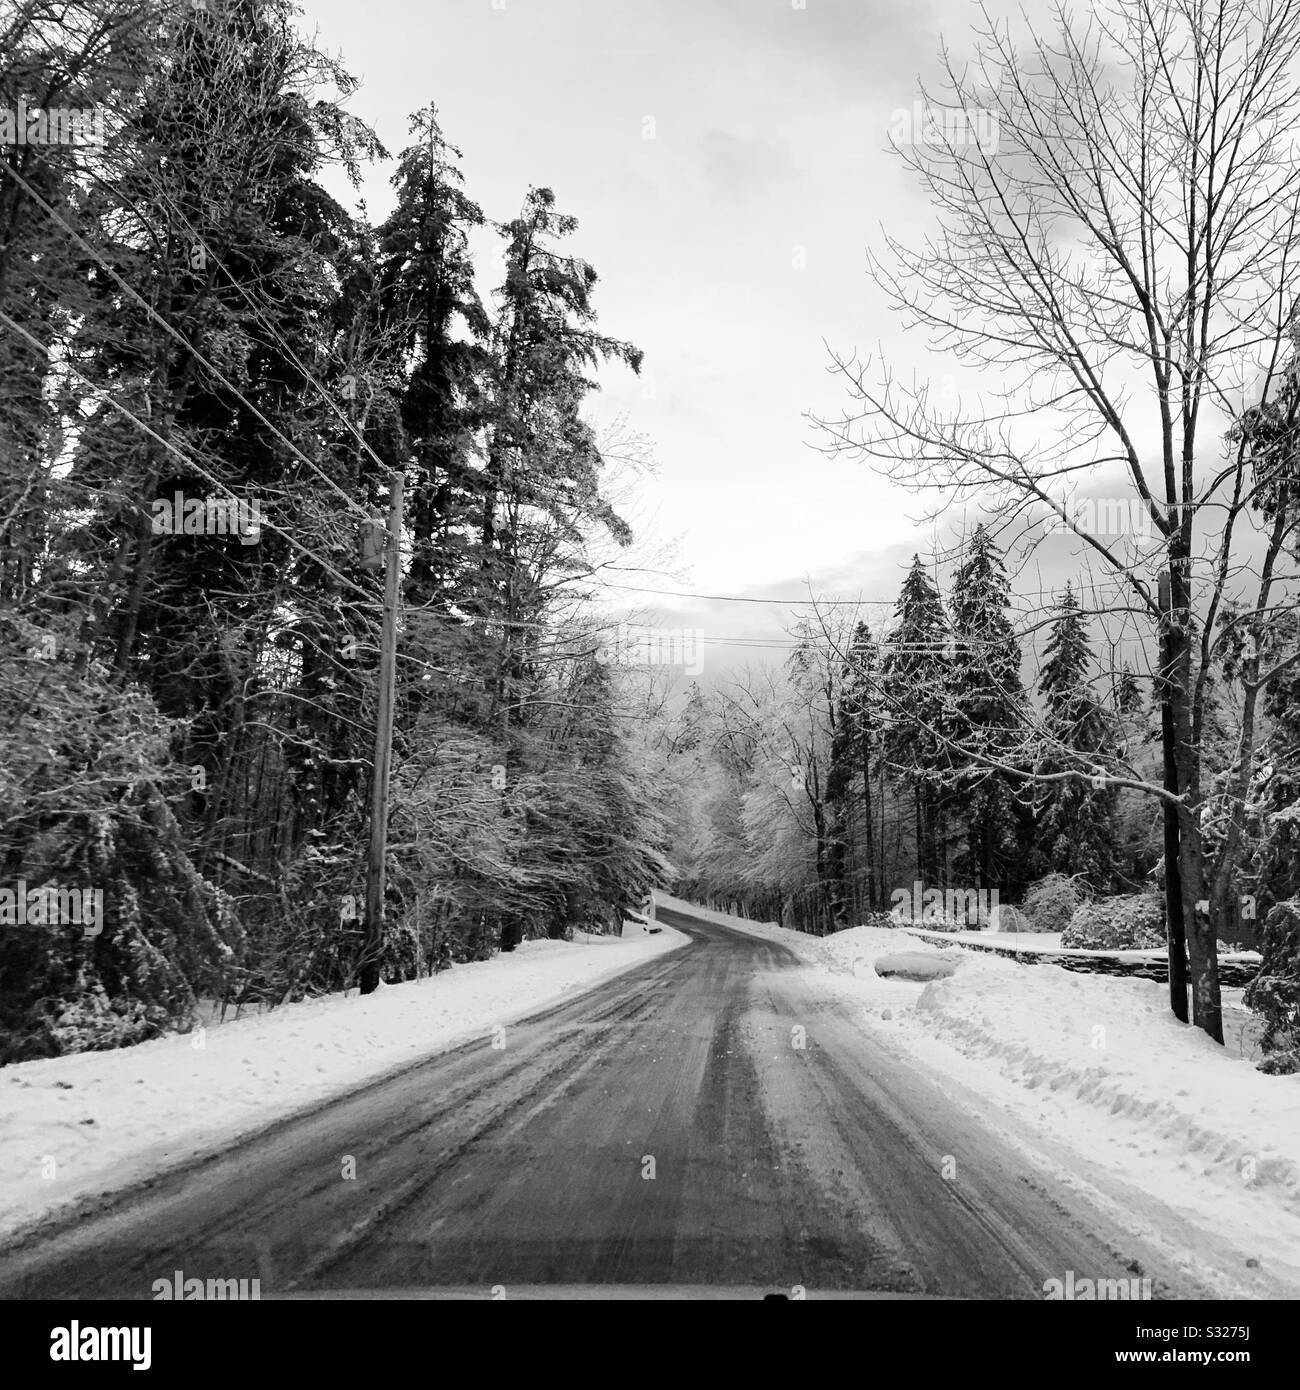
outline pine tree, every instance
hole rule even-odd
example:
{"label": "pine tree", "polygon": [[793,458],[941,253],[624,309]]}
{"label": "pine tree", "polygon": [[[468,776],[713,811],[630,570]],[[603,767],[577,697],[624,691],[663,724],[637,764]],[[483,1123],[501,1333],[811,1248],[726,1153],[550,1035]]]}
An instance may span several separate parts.
{"label": "pine tree", "polygon": [[[1260,970],[1245,992],[1244,1001],[1263,1021],[1261,1070],[1278,1073],[1300,1072],[1300,667],[1297,663],[1280,672],[1268,686],[1263,710],[1270,726],[1256,757],[1249,796],[1252,839],[1250,908],[1245,921],[1255,920],[1259,928]],[[1294,612],[1283,615],[1273,626],[1268,648],[1270,659],[1276,662],[1300,649],[1300,625]]]}
{"label": "pine tree", "polygon": [[475,288],[468,234],[485,223],[481,209],[462,192],[458,150],[444,139],[433,104],[409,118],[417,141],[402,152],[392,182],[397,192],[397,206],[378,231],[380,312],[383,324],[393,338],[392,348],[406,365],[400,406],[410,460],[409,521],[411,560],[404,587],[408,607],[436,600],[443,616],[458,596],[471,511],[481,502],[479,476],[471,464],[471,440],[482,422],[482,398],[489,320]]}
{"label": "pine tree", "polygon": [[[596,365],[611,358],[638,367],[640,353],[595,328],[592,268],[556,248],[575,226],[543,188],[505,228],[506,276],[491,317],[476,298],[469,238],[484,216],[466,194],[432,105],[419,114],[396,174],[397,208],[378,228],[347,214],[320,182],[327,161],[357,181],[361,159],[383,153],[372,133],[341,106],[356,83],[298,34],[290,0],[107,10],[96,0],[23,5],[0,21],[0,105],[102,105],[112,113],[104,147],[28,144],[0,148],[0,648],[0,883],[102,890],[103,932],[0,930],[0,1060],[130,1043],[191,1022],[198,996],[276,1004],[356,982],[363,839],[375,712],[380,578],[362,566],[357,533],[400,472],[408,494],[383,974],[394,980],[511,945],[526,930],[563,933],[575,917],[605,924],[666,869],[663,801],[631,754],[618,685],[593,654],[597,635],[569,578],[592,573],[594,538],[625,545],[631,534],[602,491],[603,453],[583,412]],[[212,526],[208,502],[242,501],[255,529],[240,535]],[[177,530],[152,524],[177,491],[204,513]]]}
{"label": "pine tree", "polygon": [[1116,683],[1113,698],[1114,709],[1121,718],[1128,718],[1138,714],[1142,708],[1142,698],[1139,684],[1130,664],[1126,661],[1123,665]]}
{"label": "pine tree", "polygon": [[[1043,723],[1046,743],[1035,770],[1042,773],[1095,769],[1098,755],[1113,745],[1116,732],[1114,722],[1093,696],[1089,684],[1092,655],[1084,618],[1069,582],[1057,605],[1038,685],[1044,708]],[[1115,811],[1118,792],[1112,788],[1097,788],[1089,781],[1073,779],[1039,784],[1034,804],[1034,876],[1051,872],[1083,877],[1092,888],[1103,891],[1112,886],[1115,864]]]}
{"label": "pine tree", "polygon": [[992,889],[1014,897],[1023,882],[1027,818],[1014,777],[989,765],[986,759],[1014,766],[1022,761],[1025,728],[1020,648],[1009,617],[1010,587],[1000,552],[982,523],[974,531],[963,561],[954,574],[950,604],[954,655],[948,672],[945,730],[956,749],[944,777],[945,803],[963,819],[967,841],[954,866],[957,873],[983,890]]}
{"label": "pine tree", "polygon": [[865,622],[857,622],[842,673],[839,698],[835,713],[830,765],[826,783],[826,798],[833,811],[832,845],[838,869],[847,854],[852,822],[851,794],[860,775],[864,857],[857,897],[873,909],[878,906],[884,887],[877,874],[883,874],[883,855],[877,845],[872,783],[873,761],[880,748],[882,720],[878,690],[880,656],[874,638]]}
{"label": "pine tree", "polygon": [[895,622],[886,639],[882,673],[885,721],[883,747],[895,781],[911,792],[915,819],[916,873],[920,881],[934,884],[939,881],[939,806],[940,774],[948,759],[938,734],[943,724],[949,631],[940,596],[926,574],[919,557],[915,554],[895,609]]}
{"label": "pine tree", "polygon": [[[1269,726],[1257,754],[1249,794],[1254,845],[1252,863],[1260,916],[1279,902],[1300,897],[1300,663],[1281,670],[1267,688],[1263,711]],[[1279,665],[1300,648],[1300,622],[1295,614],[1285,614],[1275,622],[1269,639],[1268,656]]]}
{"label": "pine tree", "polygon": [[[576,219],[556,212],[552,190],[536,187],[529,192],[521,216],[497,228],[505,242],[505,281],[499,289],[490,353],[479,542],[482,589],[477,614],[496,634],[494,668],[487,674],[488,724],[500,742],[509,772],[521,772],[519,732],[527,728],[530,702],[554,662],[543,650],[548,591],[543,584],[543,570],[584,573],[583,531],[598,524],[624,545],[632,534],[600,493],[602,457],[593,432],[580,411],[595,383],[585,375],[603,361],[620,361],[639,372],[642,355],[634,346],[598,332],[592,296],[598,277],[589,263],[557,251],[554,243],[577,229]],[[507,950],[521,939],[523,916],[517,912],[504,915],[501,940]]]}

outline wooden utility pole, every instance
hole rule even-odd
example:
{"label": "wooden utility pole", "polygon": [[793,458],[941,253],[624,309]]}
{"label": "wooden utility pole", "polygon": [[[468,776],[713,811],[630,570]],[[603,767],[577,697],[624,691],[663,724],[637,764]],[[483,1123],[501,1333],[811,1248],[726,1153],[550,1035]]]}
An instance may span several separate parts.
{"label": "wooden utility pole", "polygon": [[[1163,804],[1165,887],[1169,987],[1171,1009],[1181,1021],[1188,1022],[1188,970],[1180,861],[1181,833],[1178,808],[1166,800]],[[1161,616],[1159,657],[1161,680],[1161,703],[1164,789],[1176,795],[1180,794],[1175,748],[1175,730],[1169,684],[1172,679],[1173,646],[1169,629],[1173,620],[1170,578],[1167,570],[1159,574],[1158,597]]]}
{"label": "wooden utility pole", "polygon": [[395,682],[397,613],[399,594],[404,474],[400,470],[391,474],[389,516],[386,536],[384,604],[380,652],[378,700],[373,766],[366,892],[366,925],[360,971],[360,994],[374,992],[380,981],[380,962],[382,953],[386,880],[385,865]]}

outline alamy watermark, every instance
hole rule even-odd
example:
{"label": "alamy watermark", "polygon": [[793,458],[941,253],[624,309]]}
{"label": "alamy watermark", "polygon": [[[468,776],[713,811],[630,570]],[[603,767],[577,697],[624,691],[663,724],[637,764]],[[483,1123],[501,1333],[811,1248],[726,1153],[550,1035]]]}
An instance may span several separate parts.
{"label": "alamy watermark", "polygon": [[1130,536],[1151,540],[1153,527],[1151,511],[1141,499],[1134,496],[1090,498],[1079,501],[1059,504],[1061,511],[1052,511],[1047,518],[1045,535],[1077,532],[1098,538]]}
{"label": "alamy watermark", "polygon": [[131,1362],[134,1370],[148,1370],[151,1365],[151,1328],[135,1326],[104,1327],[95,1325],[83,1325],[76,1319],[67,1324],[54,1327],[50,1333],[50,1359],[54,1361]]}
{"label": "alamy watermark", "polygon": [[178,490],[172,498],[158,498],[152,504],[152,534],[195,535],[237,535],[243,545],[257,544],[260,540],[262,516],[259,500],[233,497],[187,497]]}
{"label": "alamy watermark", "polygon": [[1076,1276],[1074,1271],[1067,1269],[1065,1279],[1050,1278],[1043,1282],[1044,1298],[1049,1301],[1143,1301],[1152,1299],[1152,1280],[1148,1277],[1097,1279]]}
{"label": "alamy watermark", "polygon": [[682,667],[687,675],[700,675],[703,670],[703,631],[699,629],[646,627],[619,622],[612,644],[615,658],[623,663]]}
{"label": "alamy watermark", "polygon": [[0,108],[0,145],[33,146],[64,145],[86,145],[102,147],[105,140],[105,120],[103,107],[95,106],[82,108],[29,106],[25,98],[20,97],[15,108]]}
{"label": "alamy watermark", "polygon": [[994,931],[997,927],[999,904],[998,889],[925,888],[920,880],[915,880],[910,888],[898,888],[891,893],[892,912],[901,920],[915,923],[960,921],[976,925],[987,925]]}
{"label": "alamy watermark", "polygon": [[15,887],[0,887],[0,926],[50,927],[64,925],[81,925],[85,937],[96,937],[103,929],[103,893],[101,889],[63,887],[48,883],[29,889],[25,879],[18,879]]}
{"label": "alamy watermark", "polygon": [[996,153],[999,137],[999,123],[995,112],[985,108],[948,107],[936,106],[918,99],[908,108],[897,108],[891,114],[889,134],[893,144],[941,148],[977,147],[983,155]]}
{"label": "alamy watermark", "polygon": [[158,1301],[249,1301],[261,1299],[260,1278],[186,1278],[181,1270],[175,1270],[171,1278],[162,1277],[152,1283],[153,1300]]}

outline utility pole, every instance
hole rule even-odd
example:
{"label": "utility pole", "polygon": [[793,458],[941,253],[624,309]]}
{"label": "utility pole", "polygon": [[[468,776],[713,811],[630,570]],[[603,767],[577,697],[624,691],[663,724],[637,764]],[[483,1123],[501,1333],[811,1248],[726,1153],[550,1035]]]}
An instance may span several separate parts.
{"label": "utility pole", "polygon": [[[380,981],[380,958],[382,952],[386,879],[385,864],[395,684],[396,633],[400,575],[404,474],[397,470],[390,477],[390,506],[383,558],[385,565],[384,605],[380,651],[378,701],[373,766],[366,892],[366,925],[360,969],[360,994],[373,993]],[[378,567],[379,558],[364,560],[370,567]]]}
{"label": "utility pole", "polygon": [[[1188,971],[1180,862],[1180,839],[1179,809],[1166,800],[1163,805],[1165,884],[1169,989],[1171,1009],[1179,1021],[1188,1022]],[[1180,793],[1175,747],[1173,713],[1169,690],[1173,659],[1170,627],[1173,619],[1170,577],[1167,570],[1159,574],[1158,598],[1161,615],[1160,640],[1161,703],[1164,788],[1175,795]]]}

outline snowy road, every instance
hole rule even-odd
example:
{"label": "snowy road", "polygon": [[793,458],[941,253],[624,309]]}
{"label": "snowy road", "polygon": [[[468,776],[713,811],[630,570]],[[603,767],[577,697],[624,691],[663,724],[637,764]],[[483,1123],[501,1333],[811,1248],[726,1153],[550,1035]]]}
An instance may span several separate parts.
{"label": "snowy road", "polygon": [[826,997],[791,953],[775,942],[661,909],[660,919],[690,935],[693,944],[637,967],[569,1001],[275,1127],[250,1142],[103,1204],[72,1224],[47,1227],[5,1256],[0,1291],[5,1296],[151,1297],[156,1279],[260,1277],[262,1294],[456,1285],[482,1289],[543,1284],[715,1284],[1041,1298],[1048,1279],[1150,1277],[1154,1297],[1222,1297],[1222,1290],[1196,1284],[1122,1226],[1122,1195],[1105,1214],[1028,1162],[1003,1129],[861,1027],[849,1002]]}

